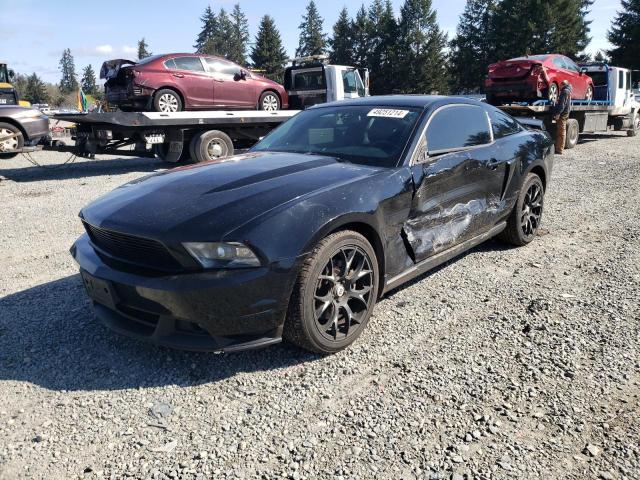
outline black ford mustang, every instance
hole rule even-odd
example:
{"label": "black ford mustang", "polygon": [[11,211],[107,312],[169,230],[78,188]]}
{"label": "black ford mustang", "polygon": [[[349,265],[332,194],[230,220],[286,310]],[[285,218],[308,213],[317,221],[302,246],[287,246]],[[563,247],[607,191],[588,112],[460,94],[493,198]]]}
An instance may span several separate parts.
{"label": "black ford mustang", "polygon": [[461,98],[422,96],[391,96],[370,98],[316,106],[297,115],[260,141],[249,153],[212,163],[176,169],[128,183],[85,207],[80,215],[87,232],[71,248],[98,316],[114,330],[163,345],[194,350],[237,350],[278,343],[283,337],[309,350],[331,354],[351,344],[365,328],[377,299],[391,289],[496,235],[517,246],[531,243],[540,224],[545,190],[552,169],[553,147],[547,133],[527,129],[515,119],[488,105]]}

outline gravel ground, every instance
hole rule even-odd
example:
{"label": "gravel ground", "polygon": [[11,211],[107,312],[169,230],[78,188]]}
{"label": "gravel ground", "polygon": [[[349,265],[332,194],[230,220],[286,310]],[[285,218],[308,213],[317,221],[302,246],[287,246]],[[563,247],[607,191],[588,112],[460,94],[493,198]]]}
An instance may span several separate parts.
{"label": "gravel ground", "polygon": [[[225,355],[183,353],[149,346],[111,333],[94,319],[68,248],[82,230],[76,214],[84,204],[118,185],[156,170],[160,164],[148,159],[81,161],[57,170],[36,169],[20,158],[0,163],[0,252],[0,478],[296,478],[482,479],[495,478],[546,479],[640,479],[640,231],[640,139],[614,135],[588,139],[558,159],[546,201],[543,232],[530,247],[515,250],[491,241],[387,296],[378,305],[366,331],[351,349],[328,358],[309,354],[285,344],[259,351]],[[61,163],[63,154],[41,153],[35,157],[45,163]]]}

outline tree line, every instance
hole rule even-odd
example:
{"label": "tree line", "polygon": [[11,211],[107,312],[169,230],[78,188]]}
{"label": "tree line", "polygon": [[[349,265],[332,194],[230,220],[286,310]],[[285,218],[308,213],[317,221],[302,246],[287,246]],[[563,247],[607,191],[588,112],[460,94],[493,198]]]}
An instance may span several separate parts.
{"label": "tree line", "polygon": [[[371,75],[371,94],[406,93],[446,93],[481,92],[488,65],[499,60],[537,53],[561,53],[580,61],[606,61],[614,65],[640,70],[640,0],[624,0],[606,36],[613,47],[591,58],[584,52],[590,42],[590,21],[586,18],[595,0],[467,0],[454,36],[450,40],[439,26],[431,0],[405,0],[396,16],[390,0],[371,0],[367,7],[363,3],[352,18],[345,6],[328,34],[315,0],[309,0],[299,26],[299,41],[295,56],[328,55],[333,63],[370,69]],[[194,45],[195,52],[222,56],[242,65],[248,65],[269,77],[280,81],[288,58],[276,23],[269,14],[262,17],[254,41],[250,42],[248,19],[237,3],[230,12],[221,7],[217,13],[208,5],[200,18],[202,26]],[[15,83],[22,97],[34,103],[62,103],[81,86],[86,95],[101,96],[92,66],[86,65],[78,82],[73,57],[69,49],[65,49],[60,60],[61,82],[56,85],[44,83],[35,72],[31,76],[18,75]],[[138,43],[138,60],[152,55],[143,37]]]}

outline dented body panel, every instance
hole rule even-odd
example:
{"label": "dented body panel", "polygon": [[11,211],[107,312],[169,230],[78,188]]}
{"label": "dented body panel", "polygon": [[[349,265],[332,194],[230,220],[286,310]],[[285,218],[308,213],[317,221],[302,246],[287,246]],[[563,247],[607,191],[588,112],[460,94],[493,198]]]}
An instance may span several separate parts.
{"label": "dented body panel", "polygon": [[[353,229],[364,235],[375,249],[381,274],[380,292],[384,292],[499,233],[512,210],[526,175],[533,170],[547,183],[552,170],[553,144],[545,132],[527,130],[515,122],[514,133],[497,139],[490,131],[486,143],[430,155],[427,139],[431,119],[440,107],[450,104],[472,105],[489,113],[493,107],[470,100],[441,97],[371,97],[366,99],[339,102],[342,109],[354,105],[386,108],[393,114],[406,107],[423,108],[395,166],[345,160],[328,155],[270,151],[254,151],[222,161],[176,169],[147,177],[106,195],[84,209],[81,214],[84,223],[104,231],[159,242],[180,266],[178,272],[148,272],[144,266],[110,256],[93,243],[91,233],[80,238],[72,252],[84,271],[113,285],[115,290],[128,293],[126,309],[111,305],[108,313],[102,303],[97,310],[108,325],[126,333],[127,322],[136,322],[135,309],[162,313],[160,317],[196,323],[210,334],[222,349],[248,348],[279,341],[289,299],[302,264],[321,238],[339,229]],[[261,260],[262,266],[253,270],[213,272],[199,269],[181,245],[186,241],[240,242],[251,248]],[[184,336],[172,344],[181,348],[212,349],[201,344],[185,346]],[[172,347],[170,336],[157,340],[155,331],[147,338]],[[312,109],[332,109],[331,104]]]}

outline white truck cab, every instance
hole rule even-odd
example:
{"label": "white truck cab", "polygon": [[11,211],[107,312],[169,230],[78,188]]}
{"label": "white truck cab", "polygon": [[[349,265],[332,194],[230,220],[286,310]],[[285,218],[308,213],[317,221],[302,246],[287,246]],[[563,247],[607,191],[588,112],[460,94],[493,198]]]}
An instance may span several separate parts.
{"label": "white truck cab", "polygon": [[627,115],[637,109],[637,104],[633,90],[632,78],[632,74],[631,70],[620,67],[610,66],[604,63],[592,63],[582,65],[588,75],[592,78],[594,85],[594,96],[592,100],[606,102],[611,108],[610,115]]}
{"label": "white truck cab", "polygon": [[368,86],[369,82],[368,69],[363,69],[363,75],[354,67],[328,64],[328,57],[323,55],[291,59],[292,65],[285,69],[284,86],[289,96],[289,109],[305,109],[315,104],[369,96]]}

